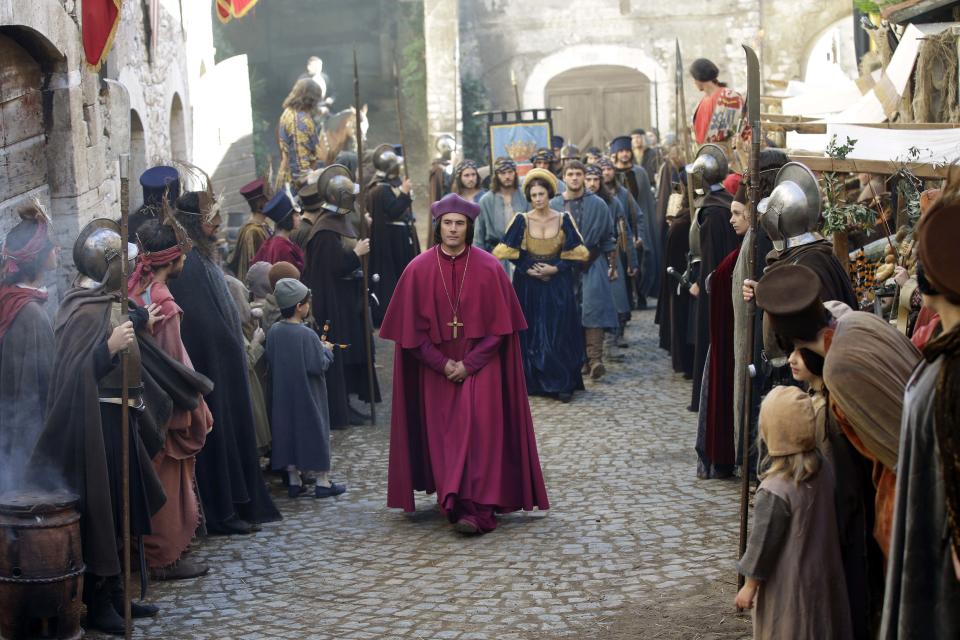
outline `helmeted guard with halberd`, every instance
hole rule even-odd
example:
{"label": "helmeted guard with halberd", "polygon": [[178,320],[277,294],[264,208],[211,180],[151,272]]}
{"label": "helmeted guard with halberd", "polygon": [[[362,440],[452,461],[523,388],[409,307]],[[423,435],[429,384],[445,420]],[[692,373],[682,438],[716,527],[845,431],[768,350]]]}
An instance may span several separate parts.
{"label": "helmeted guard with halberd", "polygon": [[379,326],[401,274],[409,262],[420,253],[420,247],[414,223],[410,182],[408,178],[401,178],[404,159],[393,144],[381,144],[373,151],[373,162],[376,173],[369,185],[366,195],[366,209],[372,218],[370,264],[370,273],[379,275],[379,280],[370,282],[380,304],[373,309],[374,325]]}
{"label": "helmeted guard with halberd", "polygon": [[[349,404],[349,394],[356,394],[361,401],[369,402],[365,326],[363,315],[363,299],[361,257],[370,252],[370,240],[361,240],[350,219],[358,189],[346,167],[334,164],[326,167],[310,177],[299,195],[304,209],[316,211],[317,215],[305,245],[306,263],[301,279],[312,291],[312,311],[317,322],[328,323],[323,332],[329,342],[346,347],[335,349],[333,362],[326,374],[331,428],[338,429],[363,419]],[[374,380],[374,401],[380,401],[379,387]]]}
{"label": "helmeted guard with halberd", "polygon": [[727,156],[719,146],[707,143],[701,147],[694,162],[686,167],[687,173],[691,175],[696,196],[694,204],[696,210],[692,218],[690,241],[691,252],[689,281],[695,283],[690,292],[697,297],[696,308],[693,388],[691,410],[699,409],[702,381],[710,339],[710,307],[706,281],[723,259],[739,245],[740,241],[729,221],[733,196],[723,186],[722,182],[728,174]]}
{"label": "helmeted guard with halberd", "polygon": [[[112,633],[123,633],[123,601],[119,578],[121,570],[119,540],[122,536],[122,391],[125,386],[129,393],[129,449],[130,527],[134,538],[151,532],[150,517],[162,507],[166,499],[142,436],[144,430],[157,426],[146,410],[141,348],[133,332],[149,325],[151,318],[145,309],[133,305],[125,311],[120,305],[121,262],[122,258],[120,228],[115,221],[102,218],[91,221],[80,233],[73,248],[73,258],[80,275],[63,300],[55,322],[56,354],[51,378],[46,423],[28,467],[28,480],[44,488],[61,489],[65,486],[80,497],[83,554],[87,575],[84,592],[89,627]],[[133,615],[156,615],[156,607],[137,604]],[[120,366],[120,351],[128,350],[126,376]],[[130,244],[129,258],[137,258],[137,246]]]}

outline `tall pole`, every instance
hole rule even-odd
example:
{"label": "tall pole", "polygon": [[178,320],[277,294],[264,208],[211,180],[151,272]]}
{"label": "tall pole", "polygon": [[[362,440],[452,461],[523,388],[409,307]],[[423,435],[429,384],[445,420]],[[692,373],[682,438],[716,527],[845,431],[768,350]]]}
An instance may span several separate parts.
{"label": "tall pole", "polygon": [[659,92],[658,88],[659,82],[658,82],[656,70],[654,70],[654,80],[653,84],[654,90],[655,127],[657,131],[658,141],[659,142],[660,131],[659,108]]}
{"label": "tall pole", "polygon": [[[357,181],[360,187],[360,191],[355,201],[355,205],[360,219],[360,231],[361,239],[369,238],[369,228],[366,221],[365,200],[365,189],[363,177],[364,160],[363,155],[363,134],[361,124],[361,109],[357,54],[355,47],[353,53],[354,97],[356,124],[356,144],[358,160],[357,171]],[[365,333],[364,337],[367,363],[368,397],[370,408],[370,423],[372,427],[376,424],[376,416],[372,338],[372,320],[370,312],[369,291],[369,253],[361,257],[362,277],[363,309]]]}
{"label": "tall pole", "polygon": [[687,119],[684,88],[684,72],[679,42],[676,38],[675,68],[677,129],[678,143],[682,143],[685,157],[692,158],[696,156],[696,147],[690,136],[690,125]]}
{"label": "tall pole", "polygon": [[[130,364],[128,349],[124,349],[120,355],[121,381],[121,433],[122,512],[123,610],[125,625],[124,637],[129,640],[132,634],[132,621],[130,584],[131,578],[130,457],[129,410],[129,391],[127,383]],[[120,295],[120,311],[119,320],[123,323],[128,315],[128,268],[129,252],[128,248],[129,228],[129,154],[121,154],[119,158],[120,168],[120,199],[121,213],[120,234],[121,238]]]}
{"label": "tall pole", "polygon": [[519,111],[521,110],[521,103],[517,78],[514,70],[511,68],[511,82],[513,89],[515,98],[516,110]]}
{"label": "tall pole", "polygon": [[409,179],[409,173],[406,158],[408,151],[405,142],[404,124],[401,99],[401,92],[399,78],[398,67],[394,59],[393,68],[395,95],[395,103],[397,114],[398,126],[398,130],[400,145],[404,152],[404,159],[403,168],[405,178]]}
{"label": "tall pole", "polygon": [[[750,217],[751,240],[747,247],[747,270],[749,277],[753,278],[755,271],[758,237],[758,227],[757,204],[759,199],[760,149],[761,132],[760,127],[760,72],[759,61],[754,50],[743,44],[747,60],[748,76],[748,116],[752,127],[749,181],[749,191],[750,197],[748,210]],[[741,461],[741,476],[739,550],[738,559],[746,552],[748,520],[750,472],[749,443],[751,427],[753,392],[756,303],[752,299],[747,305],[745,334],[746,340],[746,358],[748,373],[743,392],[743,406],[741,416],[741,439],[740,443]],[[738,575],[738,587],[743,587],[743,576]]]}

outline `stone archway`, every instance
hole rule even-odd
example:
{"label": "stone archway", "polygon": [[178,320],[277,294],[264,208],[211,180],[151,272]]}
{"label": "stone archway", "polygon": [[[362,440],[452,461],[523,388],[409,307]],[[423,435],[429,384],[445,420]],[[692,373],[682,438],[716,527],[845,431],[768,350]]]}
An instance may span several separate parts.
{"label": "stone archway", "polygon": [[553,113],[553,126],[555,131],[566,138],[567,142],[577,145],[581,150],[589,146],[604,147],[614,136],[626,134],[638,127],[650,127],[653,123],[651,116],[651,86],[648,78],[642,73],[629,67],[609,65],[597,65],[574,68],[552,77],[545,89],[547,107],[563,109]]}
{"label": "stone archway", "polygon": [[170,138],[170,157],[175,160],[185,161],[189,161],[186,126],[183,104],[179,94],[175,93],[171,104],[169,124],[170,130],[169,134]]}
{"label": "stone archway", "polygon": [[[604,45],[578,45],[564,48],[540,60],[526,78],[522,95],[524,108],[539,108],[544,106],[547,86],[552,79],[565,72],[584,67],[599,66],[615,66],[634,70],[640,73],[649,80],[663,82],[667,77],[667,69],[659,64],[642,49],[628,46],[603,44]],[[658,111],[661,124],[671,122],[672,102],[672,91],[663,90],[659,91],[658,104],[654,104],[654,91],[650,90],[648,114],[654,115]],[[637,123],[635,126],[653,125],[652,118],[650,122]]]}
{"label": "stone archway", "polygon": [[143,194],[138,182],[139,178],[148,167],[146,135],[142,121],[136,110],[130,109],[130,145],[129,150],[130,158],[129,173],[131,184],[136,185],[129,190],[129,206],[132,213],[143,204]]}

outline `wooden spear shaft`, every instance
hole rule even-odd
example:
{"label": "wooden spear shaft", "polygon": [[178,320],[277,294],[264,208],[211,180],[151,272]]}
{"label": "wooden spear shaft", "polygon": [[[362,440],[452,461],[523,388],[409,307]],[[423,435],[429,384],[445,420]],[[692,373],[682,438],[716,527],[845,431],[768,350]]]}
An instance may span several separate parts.
{"label": "wooden spear shaft", "polygon": [[[748,530],[748,520],[750,473],[750,445],[749,441],[752,418],[753,381],[755,376],[754,353],[756,306],[755,300],[751,300],[747,305],[745,334],[746,342],[746,360],[748,371],[743,390],[743,407],[741,413],[741,482],[739,548],[738,558],[742,558],[746,550]],[[749,279],[753,279],[755,272],[759,227],[757,208],[760,192],[759,178],[760,170],[760,151],[761,129],[759,109],[759,67],[756,56],[752,49],[744,46],[748,60],[748,68],[753,76],[748,97],[749,117],[752,125],[751,138],[749,201],[751,240],[747,247],[747,271]],[[738,573],[738,588],[744,585],[744,577]]]}
{"label": "wooden spear shaft", "polygon": [[[373,427],[376,423],[376,415],[372,337],[372,323],[369,298],[369,254],[361,256],[363,307],[365,333],[364,337],[367,363],[368,395],[370,410],[370,423]],[[357,180],[360,187],[360,191],[355,201],[355,205],[360,218],[361,239],[369,238],[369,229],[366,222],[365,209],[365,190],[363,176],[364,161],[363,154],[363,138],[357,53],[354,48],[353,55],[354,89],[354,99],[356,123],[356,144],[358,160],[357,171]]]}
{"label": "wooden spear shaft", "polygon": [[[132,634],[132,618],[130,592],[131,568],[131,519],[130,496],[130,455],[129,410],[129,391],[127,383],[130,365],[128,349],[124,349],[120,355],[121,381],[121,438],[122,454],[121,459],[122,487],[123,591],[125,631],[124,637],[129,640]],[[120,195],[121,217],[120,229],[121,251],[120,280],[120,313],[118,321],[122,324],[128,319],[128,288],[127,283],[129,254],[128,247],[129,227],[129,154],[121,154],[120,159]]]}

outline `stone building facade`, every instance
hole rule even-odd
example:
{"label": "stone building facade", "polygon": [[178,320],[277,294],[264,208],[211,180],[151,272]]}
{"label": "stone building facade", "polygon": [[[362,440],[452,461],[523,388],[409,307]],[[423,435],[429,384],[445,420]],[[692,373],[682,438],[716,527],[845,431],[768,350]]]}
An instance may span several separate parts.
{"label": "stone building facade", "polygon": [[[74,275],[70,248],[80,229],[93,217],[119,217],[119,159],[122,153],[130,156],[130,210],[142,202],[138,178],[143,169],[173,159],[191,161],[214,176],[214,184],[237,201],[236,187],[254,176],[246,60],[242,55],[215,65],[212,37],[212,3],[161,0],[157,15],[143,14],[148,3],[124,2],[111,53],[98,73],[86,66],[81,43],[80,4],[77,0],[0,0],[0,177],[0,237],[17,222],[16,207],[35,195],[48,207],[62,252],[62,265],[50,283],[56,300]],[[197,101],[193,98],[213,94],[220,100]],[[223,99],[236,106],[224,111]]]}
{"label": "stone building facade", "polygon": [[[721,68],[721,79],[742,91],[746,85],[746,68],[741,43],[752,45],[760,55],[767,91],[773,82],[802,78],[811,49],[821,34],[840,20],[850,17],[849,38],[853,38],[852,6],[849,0],[828,0],[800,3],[787,0],[690,0],[682,3],[654,2],[650,0],[570,0],[533,11],[526,0],[424,0],[426,22],[429,120],[433,136],[450,128],[449,114],[455,113],[456,95],[444,80],[451,77],[478,79],[486,89],[488,101],[494,108],[513,109],[516,101],[510,75],[516,77],[522,108],[551,106],[551,82],[562,81],[563,74],[580,71],[587,78],[594,68],[608,74],[618,67],[625,72],[620,79],[634,86],[624,88],[644,93],[634,126],[652,127],[657,114],[662,132],[674,130],[674,71],[675,47],[678,40],[685,66],[700,56],[710,58]],[[689,76],[685,73],[686,114],[690,116],[699,96]],[[562,85],[556,92],[570,94]]]}

